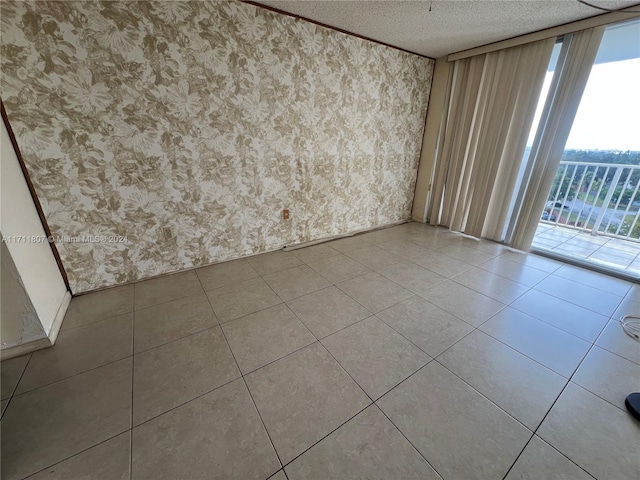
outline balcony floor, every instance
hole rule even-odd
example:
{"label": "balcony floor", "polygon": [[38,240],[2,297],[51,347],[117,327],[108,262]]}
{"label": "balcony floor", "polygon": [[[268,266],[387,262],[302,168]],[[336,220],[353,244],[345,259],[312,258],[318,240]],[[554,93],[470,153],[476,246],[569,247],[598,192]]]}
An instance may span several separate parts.
{"label": "balcony floor", "polygon": [[618,270],[640,278],[640,243],[632,241],[609,237],[600,235],[594,236],[589,233],[562,226],[540,222],[532,244],[532,248],[549,251],[564,256],[593,263],[606,268]]}

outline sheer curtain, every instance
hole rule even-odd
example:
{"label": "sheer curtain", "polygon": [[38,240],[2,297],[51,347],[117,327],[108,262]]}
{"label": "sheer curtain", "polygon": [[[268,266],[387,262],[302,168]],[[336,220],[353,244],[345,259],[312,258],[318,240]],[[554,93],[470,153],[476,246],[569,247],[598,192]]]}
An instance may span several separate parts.
{"label": "sheer curtain", "polygon": [[523,187],[516,202],[512,223],[509,242],[513,247],[523,250],[529,250],[545,203],[564,150],[565,145],[604,32],[605,25],[571,34],[563,39],[563,46],[553,80],[532,148],[522,183]]}
{"label": "sheer curtain", "polygon": [[454,65],[446,113],[438,153],[430,216],[430,224],[447,226],[451,229],[478,237],[485,237],[500,241],[504,227],[536,106],[555,40],[551,38],[524,45],[459,60]]}

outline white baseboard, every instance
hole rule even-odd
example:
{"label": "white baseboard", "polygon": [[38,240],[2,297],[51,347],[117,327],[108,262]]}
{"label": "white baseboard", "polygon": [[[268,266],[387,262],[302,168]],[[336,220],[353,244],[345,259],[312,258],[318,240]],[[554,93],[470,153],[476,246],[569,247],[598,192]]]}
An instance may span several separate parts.
{"label": "white baseboard", "polygon": [[4,361],[5,360],[53,346],[50,340],[47,336],[30,342],[6,348],[0,351],[0,360]]}
{"label": "white baseboard", "polygon": [[6,348],[0,351],[0,359],[5,360],[16,357],[39,350],[50,347],[54,345],[61,327],[63,320],[72,297],[69,291],[67,291],[64,296],[58,309],[48,336],[40,339]]}
{"label": "white baseboard", "polygon": [[50,330],[48,337],[51,343],[51,345],[55,344],[58,335],[72,297],[70,292],[66,291],[61,303],[59,307]]}
{"label": "white baseboard", "polygon": [[288,251],[295,250],[339,239],[351,237],[363,233],[376,231],[403,224],[411,221],[411,218],[402,220],[376,227],[369,227],[361,229],[345,234],[333,236],[307,242],[291,245],[287,245],[281,250]]}
{"label": "white baseboard", "polygon": [[178,273],[190,271],[195,269],[239,259],[252,257],[262,254],[280,250],[289,251],[327,242],[338,239],[350,237],[360,234],[380,230],[407,223],[412,221],[411,217],[391,223],[374,227],[367,227],[345,234],[333,236],[298,244],[283,245],[281,244],[267,246],[265,250],[253,253],[242,254],[207,264],[190,267],[160,274],[106,287],[102,287],[77,293],[74,295],[78,296],[121,286],[133,284],[143,280],[147,280],[164,277]]}

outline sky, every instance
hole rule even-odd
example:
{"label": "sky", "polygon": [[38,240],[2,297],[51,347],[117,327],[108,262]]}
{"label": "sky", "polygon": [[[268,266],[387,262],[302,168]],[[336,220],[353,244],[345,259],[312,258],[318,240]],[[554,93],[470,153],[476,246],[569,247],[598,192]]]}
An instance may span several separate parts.
{"label": "sky", "polygon": [[599,64],[593,67],[566,145],[567,149],[633,150],[640,151],[640,57],[629,60]]}
{"label": "sky", "polygon": [[[570,149],[595,150],[629,150],[640,151],[640,57],[628,60],[597,64],[593,66],[565,148]],[[552,79],[552,72],[547,72],[542,91],[545,97]],[[538,124],[543,106],[542,102],[538,106],[534,119],[534,127]],[[526,145],[531,146],[535,132],[534,129]]]}

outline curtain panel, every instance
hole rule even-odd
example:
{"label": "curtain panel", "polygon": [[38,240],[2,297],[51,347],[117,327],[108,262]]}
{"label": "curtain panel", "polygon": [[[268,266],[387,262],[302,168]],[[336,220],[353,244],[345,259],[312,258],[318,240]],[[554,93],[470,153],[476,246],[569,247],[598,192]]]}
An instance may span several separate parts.
{"label": "curtain panel", "polygon": [[563,46],[538,129],[530,154],[522,183],[523,187],[516,202],[512,219],[510,244],[516,249],[529,250],[545,203],[561,160],[567,140],[606,27],[601,26],[572,34],[564,38]]}
{"label": "curtain panel", "polygon": [[469,235],[501,241],[527,140],[555,40],[551,38],[532,43],[455,61],[447,102],[448,106],[442,124],[437,156],[430,213],[430,224],[441,225]]}

